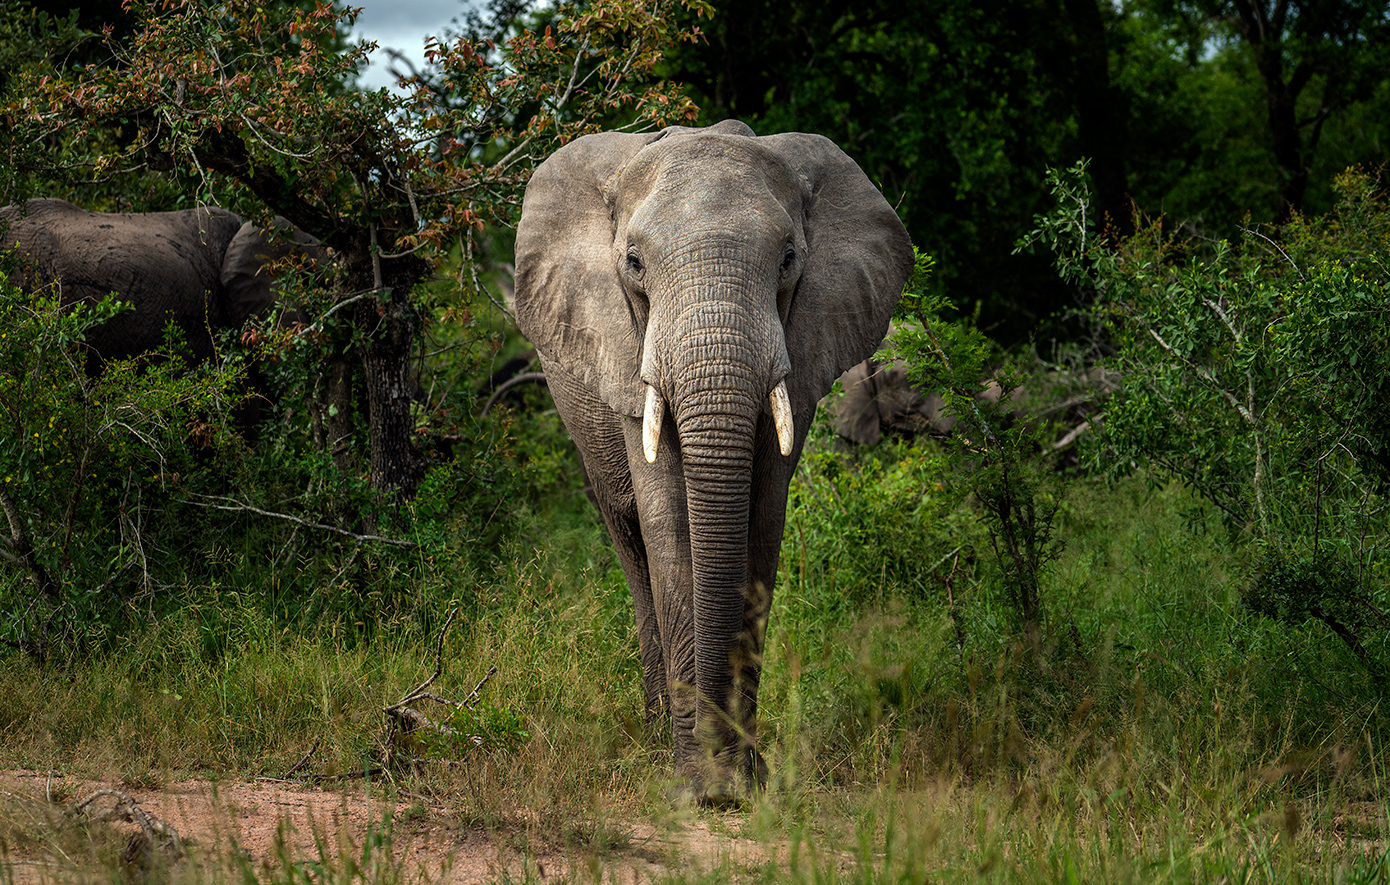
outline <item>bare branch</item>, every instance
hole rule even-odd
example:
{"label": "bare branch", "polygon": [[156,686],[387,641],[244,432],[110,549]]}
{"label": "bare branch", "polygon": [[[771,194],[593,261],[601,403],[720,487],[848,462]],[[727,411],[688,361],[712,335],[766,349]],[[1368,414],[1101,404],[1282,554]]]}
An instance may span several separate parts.
{"label": "bare branch", "polygon": [[524,383],[539,382],[546,382],[546,375],[542,372],[525,372],[517,375],[509,379],[497,388],[489,398],[480,412],[478,417],[486,417],[493,405],[510,389]]}
{"label": "bare branch", "polygon": [[5,556],[14,562],[14,558],[28,570],[35,588],[40,594],[52,600],[58,599],[60,595],[58,586],[35,556],[33,547],[24,529],[24,523],[16,505],[7,492],[0,492],[0,508],[4,511],[11,533],[8,545],[13,551],[13,556]]}
{"label": "bare branch", "polygon": [[294,774],[306,766],[310,759],[320,746],[320,742],[315,742],[313,746],[304,755],[298,762],[285,772],[284,778],[288,779]]}
{"label": "bare branch", "polygon": [[443,666],[442,648],[445,634],[459,611],[459,607],[454,607],[449,613],[437,636],[436,645],[436,662],[435,669],[432,675],[396,703],[384,709],[384,713],[391,714],[414,700],[442,674]]}
{"label": "bare branch", "polygon": [[[208,500],[200,501],[177,499],[181,502],[195,506],[232,512],[245,511],[268,517],[289,521],[306,527],[318,529],[343,535],[359,541],[374,541],[390,545],[412,549],[419,546],[413,542],[405,541],[376,535],[355,533],[335,526],[308,521],[292,515],[265,510],[224,496],[199,496]],[[230,501],[230,505],[208,503],[209,500]]]}

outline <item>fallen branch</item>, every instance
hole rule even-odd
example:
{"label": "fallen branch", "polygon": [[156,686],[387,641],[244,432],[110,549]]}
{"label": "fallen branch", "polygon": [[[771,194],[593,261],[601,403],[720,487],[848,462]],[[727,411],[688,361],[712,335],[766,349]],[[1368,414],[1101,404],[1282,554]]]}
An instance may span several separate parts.
{"label": "fallen branch", "polygon": [[[85,799],[75,803],[66,810],[70,817],[83,818],[97,822],[119,821],[137,824],[141,828],[144,842],[133,839],[126,851],[128,856],[138,850],[143,854],[148,854],[158,846],[170,860],[179,860],[185,853],[183,840],[173,828],[158,818],[143,810],[134,798],[123,792],[112,789],[100,789]],[[96,816],[89,814],[89,808],[95,801],[105,797],[113,797],[117,801],[112,808]]]}
{"label": "fallen branch", "polygon": [[412,542],[399,540],[371,534],[359,534],[335,526],[313,522],[288,514],[269,511],[223,496],[198,496],[206,499],[227,501],[231,504],[220,504],[184,499],[177,499],[182,503],[212,509],[234,512],[246,511],[273,518],[289,521],[307,527],[336,533],[350,537],[360,541],[374,541],[390,545],[413,549],[419,545]]}
{"label": "fallen branch", "polygon": [[[386,767],[390,767],[397,750],[410,750],[409,736],[420,730],[456,739],[462,737],[476,745],[482,745],[483,737],[476,735],[462,735],[448,724],[435,721],[410,705],[422,700],[428,700],[456,709],[470,709],[479,701],[481,689],[497,671],[497,666],[492,666],[462,703],[426,690],[442,675],[444,665],[443,652],[444,638],[459,610],[455,607],[450,612],[436,639],[435,667],[431,675],[395,703],[382,709],[387,718],[386,731],[382,745]],[[405,754],[413,762],[418,761],[412,754]]]}
{"label": "fallen branch", "polygon": [[294,774],[306,766],[310,759],[320,746],[320,742],[316,742],[298,762],[285,772],[284,778],[288,779]]}

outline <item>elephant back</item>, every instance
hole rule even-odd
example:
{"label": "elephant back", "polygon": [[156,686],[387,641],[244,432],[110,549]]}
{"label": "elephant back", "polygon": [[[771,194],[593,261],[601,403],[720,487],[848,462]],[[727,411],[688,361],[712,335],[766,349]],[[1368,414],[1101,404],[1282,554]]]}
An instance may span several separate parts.
{"label": "elephant back", "polygon": [[60,199],[34,199],[23,206],[0,209],[0,220],[8,222],[5,245],[16,247],[23,265],[20,285],[28,289],[59,283],[63,303],[95,302],[111,293],[135,307],[89,333],[88,343],[102,359],[127,358],[157,348],[163,342],[167,323],[176,322],[193,354],[199,359],[212,358],[214,350],[210,329],[228,325],[219,283],[223,254],[243,222],[233,212],[213,207],[157,213],[102,213],[85,210]]}

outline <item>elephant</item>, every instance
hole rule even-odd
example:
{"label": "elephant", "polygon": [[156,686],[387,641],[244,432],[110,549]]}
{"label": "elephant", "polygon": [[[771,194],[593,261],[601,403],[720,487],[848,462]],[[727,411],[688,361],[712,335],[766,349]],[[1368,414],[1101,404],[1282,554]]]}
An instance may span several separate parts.
{"label": "elephant", "polygon": [[908,435],[927,433],[937,436],[949,435],[955,420],[942,412],[943,399],[938,393],[920,391],[909,383],[907,368],[900,360],[884,365],[870,359],[855,365],[839,379],[844,394],[827,403],[836,433],[844,439],[863,445],[874,445],[880,440],[885,429]]}
{"label": "elephant", "polygon": [[557,410],[578,448],[633,598],[648,723],[670,718],[676,778],[682,792],[700,804],[736,802],[765,782],[766,767],[756,748],[756,707],[763,648],[784,525],[788,490],[817,403],[839,375],[878,348],[914,261],[909,237],[894,211],[854,161],[823,135],[792,133],[761,136],[732,119],[706,128],[670,127],[655,133],[600,132],[570,141],[537,168],[526,188],[516,242],[516,322],[538,351]]}
{"label": "elephant", "polygon": [[[162,347],[168,322],[177,324],[194,359],[205,362],[215,356],[214,330],[240,328],[248,319],[265,314],[276,301],[275,281],[263,268],[268,261],[283,256],[290,247],[270,240],[261,228],[224,209],[212,207],[164,212],[111,214],[87,211],[61,199],[30,199],[22,206],[0,207],[1,247],[18,251],[22,265],[14,282],[25,290],[59,282],[63,303],[95,302],[112,293],[135,307],[88,332],[89,368],[96,370],[104,361],[134,357]],[[295,230],[292,239],[316,260],[323,258],[312,237]]]}
{"label": "elephant", "polygon": [[[870,359],[852,368],[839,379],[843,392],[838,398],[829,398],[826,403],[837,435],[859,445],[876,445],[885,431],[907,438],[925,433],[938,438],[950,438],[958,418],[945,409],[942,395],[934,391],[918,389],[909,380],[907,366],[901,360],[882,364]],[[1096,415],[1097,405],[1118,387],[1118,378],[1113,371],[1097,367],[1084,370],[1054,370],[1033,375],[1027,384],[1008,391],[1008,416],[1011,421],[1036,422],[1047,420],[1060,424],[1057,437],[1047,444],[1053,453],[1068,450],[1088,431]],[[999,404],[1005,393],[996,380],[991,379],[973,396],[976,404],[992,406]]]}

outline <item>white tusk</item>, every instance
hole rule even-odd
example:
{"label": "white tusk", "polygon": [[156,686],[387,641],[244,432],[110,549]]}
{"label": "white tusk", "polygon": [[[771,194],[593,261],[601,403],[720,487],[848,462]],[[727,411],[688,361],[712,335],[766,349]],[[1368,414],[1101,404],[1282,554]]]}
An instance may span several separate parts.
{"label": "white tusk", "polygon": [[787,457],[792,451],[794,440],[794,425],[792,411],[784,379],[769,394],[771,409],[777,432],[781,454]]}
{"label": "white tusk", "polygon": [[644,412],[643,431],[643,449],[645,458],[648,463],[654,463],[657,454],[659,439],[664,416],[664,402],[661,396],[654,387],[648,385]]}

